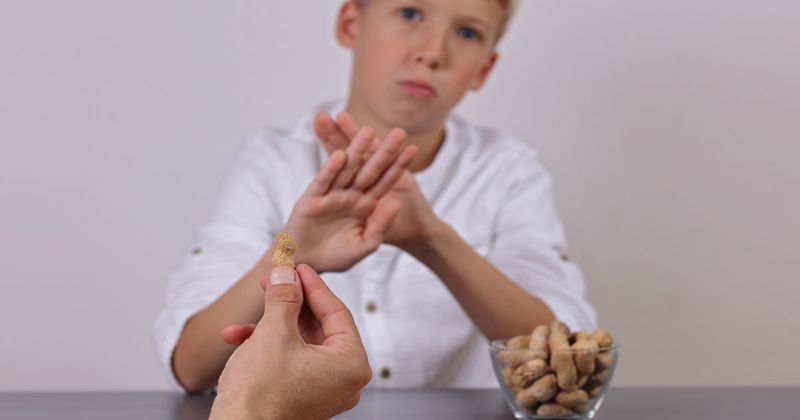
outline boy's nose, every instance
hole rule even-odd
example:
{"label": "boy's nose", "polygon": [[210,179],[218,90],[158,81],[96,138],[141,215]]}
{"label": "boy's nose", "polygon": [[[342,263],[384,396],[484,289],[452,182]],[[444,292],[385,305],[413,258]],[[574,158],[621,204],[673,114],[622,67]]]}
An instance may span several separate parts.
{"label": "boy's nose", "polygon": [[418,63],[425,64],[429,67],[433,69],[439,68],[440,64],[440,60],[437,55],[429,54],[424,54],[422,53],[417,56],[416,60]]}
{"label": "boy's nose", "polygon": [[444,34],[431,34],[424,39],[420,47],[415,54],[415,61],[418,63],[424,64],[433,69],[437,69],[443,65],[445,56],[446,42]]}

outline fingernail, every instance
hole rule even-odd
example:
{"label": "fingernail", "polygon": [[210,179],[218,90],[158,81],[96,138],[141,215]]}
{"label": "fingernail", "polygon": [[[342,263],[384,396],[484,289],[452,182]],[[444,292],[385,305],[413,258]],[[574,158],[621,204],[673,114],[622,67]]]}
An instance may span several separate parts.
{"label": "fingernail", "polygon": [[270,284],[276,284],[295,283],[295,270],[289,267],[281,266],[272,269],[270,277]]}

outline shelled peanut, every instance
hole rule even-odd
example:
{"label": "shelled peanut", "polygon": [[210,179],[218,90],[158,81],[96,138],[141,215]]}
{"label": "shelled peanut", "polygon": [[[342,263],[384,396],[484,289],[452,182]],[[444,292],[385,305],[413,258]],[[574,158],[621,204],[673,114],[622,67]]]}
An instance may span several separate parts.
{"label": "shelled peanut", "polygon": [[502,375],[509,390],[514,393],[516,403],[529,412],[542,416],[568,416],[587,412],[592,399],[599,397],[607,378],[609,368],[614,364],[614,353],[609,349],[614,343],[613,338],[607,330],[599,329],[591,333],[580,331],[571,333],[566,325],[558,320],[549,325],[538,325],[530,335],[516,336],[506,341],[506,350],[498,352],[498,359],[503,365]]}

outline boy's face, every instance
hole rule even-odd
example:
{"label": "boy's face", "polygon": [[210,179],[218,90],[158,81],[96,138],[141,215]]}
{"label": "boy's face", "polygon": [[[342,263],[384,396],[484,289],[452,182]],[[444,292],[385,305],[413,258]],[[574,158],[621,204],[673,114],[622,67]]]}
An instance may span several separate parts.
{"label": "boy's face", "polygon": [[499,26],[506,13],[497,0],[369,0],[360,8],[352,3],[344,4],[337,23],[337,37],[342,45],[353,49],[354,57],[350,102],[351,107],[371,114],[369,119],[376,119],[390,127],[403,127],[411,133],[432,128],[441,123],[469,89],[476,90],[482,86],[492,68],[497,56],[494,47]]}

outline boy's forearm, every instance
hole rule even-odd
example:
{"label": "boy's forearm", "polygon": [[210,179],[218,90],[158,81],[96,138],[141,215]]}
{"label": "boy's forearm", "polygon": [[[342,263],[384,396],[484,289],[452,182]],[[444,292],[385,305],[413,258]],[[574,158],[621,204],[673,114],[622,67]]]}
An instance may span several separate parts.
{"label": "boy's forearm", "polygon": [[271,247],[252,269],[218,299],[189,319],[184,327],[173,354],[172,368],[179,383],[188,391],[194,393],[205,391],[215,385],[228,359],[236,347],[225,343],[220,334],[222,329],[228,325],[237,324],[257,323],[263,313],[263,291],[259,282],[271,270],[271,259],[273,252]]}
{"label": "boy's forearm", "polygon": [[536,325],[548,324],[554,320],[554,315],[543,301],[522,289],[500,272],[484,258],[476,252],[448,225],[442,224],[437,234],[430,239],[406,248],[408,252],[432,270],[448,288],[473,322],[486,337],[491,340],[529,333]]}

